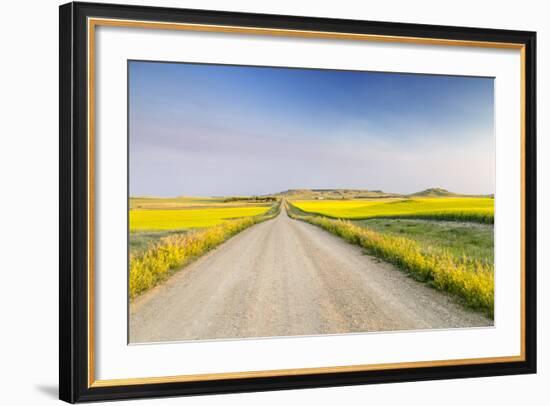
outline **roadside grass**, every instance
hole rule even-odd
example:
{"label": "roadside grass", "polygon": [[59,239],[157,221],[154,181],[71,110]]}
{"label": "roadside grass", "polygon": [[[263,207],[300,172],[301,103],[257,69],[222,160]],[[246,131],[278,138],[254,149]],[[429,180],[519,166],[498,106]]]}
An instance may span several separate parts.
{"label": "roadside grass", "polygon": [[151,245],[166,237],[176,235],[184,235],[192,231],[190,230],[185,230],[178,229],[174,230],[169,230],[157,231],[147,230],[135,231],[130,233],[129,244],[129,250],[130,254],[136,254],[147,249]]}
{"label": "roadside grass", "polygon": [[474,260],[492,264],[494,260],[494,229],[492,225],[463,222],[440,221],[409,219],[382,219],[376,218],[374,219],[353,221],[358,225],[383,234],[402,237],[411,239],[419,243],[424,251],[428,252],[434,249],[440,249],[447,250],[453,257],[463,260]]}
{"label": "roadside grass", "polygon": [[216,225],[192,232],[168,235],[153,243],[149,243],[148,248],[134,254],[130,253],[129,264],[129,294],[131,301],[139,295],[163,281],[178,270],[185,266],[238,233],[253,225],[274,218],[279,212],[281,203],[276,203],[259,215],[245,217],[233,220],[228,220]]}
{"label": "roadside grass", "polygon": [[300,200],[292,201],[293,205],[307,212],[333,218],[351,219],[355,220],[373,218],[403,218],[430,219],[450,221],[469,221],[490,224],[494,223],[494,199],[485,197],[431,197],[429,198],[401,198],[362,200]]}
{"label": "roadside grass", "polygon": [[390,234],[385,234],[364,226],[358,225],[350,221],[300,213],[292,204],[287,202],[288,212],[290,217],[316,225],[342,238],[348,242],[362,247],[370,254],[388,262],[403,270],[416,280],[424,282],[436,289],[448,292],[463,300],[464,304],[473,309],[485,312],[490,318],[494,317],[494,265],[481,260],[458,258],[445,249],[439,248],[428,250],[419,242],[412,239]]}

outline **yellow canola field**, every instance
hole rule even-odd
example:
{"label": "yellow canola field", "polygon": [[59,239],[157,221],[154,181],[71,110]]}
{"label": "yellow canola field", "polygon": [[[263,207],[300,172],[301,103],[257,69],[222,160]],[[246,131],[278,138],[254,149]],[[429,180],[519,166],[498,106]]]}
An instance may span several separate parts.
{"label": "yellow canola field", "polygon": [[198,208],[158,210],[130,210],[129,217],[130,227],[130,231],[153,230],[169,230],[211,227],[232,219],[251,217],[263,214],[269,210],[271,206],[248,206],[244,207],[210,208]]}
{"label": "yellow canola field", "polygon": [[293,205],[303,211],[333,218],[352,219],[364,219],[378,217],[385,217],[422,218],[444,220],[452,220],[471,221],[485,223],[494,223],[494,199],[482,197],[444,197],[441,198],[370,199],[342,200],[302,200],[292,201]]}

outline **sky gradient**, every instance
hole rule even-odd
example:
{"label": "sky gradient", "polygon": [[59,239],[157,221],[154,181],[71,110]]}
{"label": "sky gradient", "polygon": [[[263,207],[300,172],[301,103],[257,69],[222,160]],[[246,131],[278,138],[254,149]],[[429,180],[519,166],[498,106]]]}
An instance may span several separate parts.
{"label": "sky gradient", "polygon": [[366,72],[129,61],[129,146],[130,196],[187,196],[258,195],[300,188],[346,188],[380,190],[398,193],[409,193],[432,187],[441,187],[458,193],[477,194],[494,194],[494,80],[489,78]]}

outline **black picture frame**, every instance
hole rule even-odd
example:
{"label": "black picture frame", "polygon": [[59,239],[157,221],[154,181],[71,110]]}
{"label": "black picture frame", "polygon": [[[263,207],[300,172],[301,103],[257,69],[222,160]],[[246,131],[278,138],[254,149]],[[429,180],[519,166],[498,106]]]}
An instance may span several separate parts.
{"label": "black picture frame", "polygon": [[[213,394],[382,383],[536,373],[536,104],[536,36],[535,32],[364,21],[272,15],[121,5],[85,3],[76,2],[60,6],[60,33],[59,37],[60,63],[60,103],[59,107],[60,147],[59,174],[60,188],[59,315],[60,319],[59,336],[59,398],[68,402],[75,402],[185,395]],[[525,62],[524,83],[524,184],[524,294],[524,359],[520,361],[362,371],[213,380],[201,381],[155,383],[95,387],[89,385],[88,364],[89,315],[87,311],[89,289],[87,276],[88,256],[88,231],[87,214],[89,202],[87,167],[87,128],[88,122],[87,95],[87,20],[90,17],[280,29],[453,40],[519,44],[523,46]]]}

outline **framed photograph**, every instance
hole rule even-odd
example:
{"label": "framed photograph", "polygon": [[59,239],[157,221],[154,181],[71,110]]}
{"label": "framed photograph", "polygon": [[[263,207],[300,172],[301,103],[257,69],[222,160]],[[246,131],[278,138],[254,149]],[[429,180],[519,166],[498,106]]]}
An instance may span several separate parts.
{"label": "framed photograph", "polygon": [[532,373],[536,372],[536,281],[535,32],[531,32],[69,2],[60,7],[60,399],[70,402],[301,388]]}

